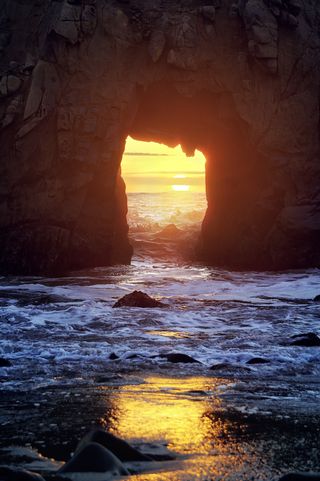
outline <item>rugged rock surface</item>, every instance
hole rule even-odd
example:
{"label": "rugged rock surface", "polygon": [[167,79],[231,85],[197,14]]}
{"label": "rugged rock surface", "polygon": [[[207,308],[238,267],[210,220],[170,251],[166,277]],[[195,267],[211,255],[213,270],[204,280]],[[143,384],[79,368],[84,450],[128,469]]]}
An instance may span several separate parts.
{"label": "rugged rock surface", "polygon": [[125,187],[120,172],[120,164],[127,136],[175,145],[181,143],[188,156],[196,148],[203,151],[207,159],[206,177],[208,208],[203,224],[199,254],[207,263],[243,268],[277,269],[320,265],[319,114],[319,34],[320,4],[314,0],[153,0],[60,0],[1,0],[0,20],[0,273],[45,273],[130,261],[132,251],[127,236]]}

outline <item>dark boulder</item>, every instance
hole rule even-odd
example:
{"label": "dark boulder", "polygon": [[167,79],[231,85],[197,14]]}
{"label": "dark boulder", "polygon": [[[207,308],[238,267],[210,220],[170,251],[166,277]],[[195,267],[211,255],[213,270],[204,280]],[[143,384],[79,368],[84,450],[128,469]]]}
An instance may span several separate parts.
{"label": "dark boulder", "polygon": [[115,455],[119,460],[123,462],[136,461],[149,461],[152,459],[140,452],[125,441],[104,430],[100,428],[96,428],[87,434],[80,442],[76,450],[76,453],[83,449],[87,445],[92,443],[96,443],[102,446]]}
{"label": "dark boulder", "polygon": [[197,360],[188,355],[180,353],[167,353],[169,354],[164,354],[160,355],[160,357],[165,358],[168,362],[175,363],[197,363],[202,364]]}
{"label": "dark boulder", "polygon": [[313,300],[316,302],[320,302],[320,294],[318,295],[316,295]]}
{"label": "dark boulder", "polygon": [[320,481],[320,473],[291,473],[281,477],[279,481]]}
{"label": "dark boulder", "polygon": [[245,366],[240,366],[234,365],[227,363],[219,363],[215,364],[210,367],[210,370],[217,371],[225,371],[237,373],[241,373],[250,372],[250,368]]}
{"label": "dark boulder", "polygon": [[4,358],[0,357],[0,367],[8,367],[12,366],[12,363],[8,360]]}
{"label": "dark boulder", "polygon": [[266,364],[270,362],[268,359],[260,358],[261,357],[256,357],[254,358],[253,358],[247,361],[247,364],[253,365],[260,364]]}
{"label": "dark boulder", "polygon": [[166,226],[166,227],[156,234],[156,237],[160,238],[164,238],[170,240],[177,240],[183,233],[183,231],[181,229],[177,228],[175,224],[170,224]]}
{"label": "dark boulder", "polygon": [[119,359],[119,358],[118,354],[117,356],[114,352],[110,354],[109,357],[110,360],[115,360]]}
{"label": "dark boulder", "polygon": [[82,448],[76,451],[75,455],[57,472],[60,474],[78,472],[95,472],[110,473],[115,476],[129,475],[129,473],[118,458],[110,451],[100,444],[94,442],[87,444]]}
{"label": "dark boulder", "polygon": [[315,333],[309,332],[311,333],[305,333],[292,336],[289,345],[294,346],[311,347],[315,347],[320,346],[320,339]]}
{"label": "dark boulder", "polygon": [[5,467],[0,467],[0,480],[3,481],[44,481],[44,478],[38,474],[33,472],[28,471],[19,469],[13,469]]}
{"label": "dark boulder", "polygon": [[124,296],[117,301],[113,306],[113,308],[124,307],[131,307],[152,308],[158,308],[167,306],[163,303],[154,299],[148,295],[140,291],[135,291],[131,293]]}

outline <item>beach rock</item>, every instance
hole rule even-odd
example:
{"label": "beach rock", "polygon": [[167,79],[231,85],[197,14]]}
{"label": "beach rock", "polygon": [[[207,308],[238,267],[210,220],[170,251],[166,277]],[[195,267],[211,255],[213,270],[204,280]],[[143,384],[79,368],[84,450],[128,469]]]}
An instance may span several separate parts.
{"label": "beach rock", "polygon": [[12,363],[8,360],[4,358],[0,357],[0,367],[8,367],[12,366]]}
{"label": "beach rock", "polygon": [[169,239],[171,240],[175,240],[180,237],[183,233],[183,231],[177,227],[176,226],[175,224],[170,224],[166,226],[166,227],[156,234],[156,237]]}
{"label": "beach rock", "polygon": [[279,481],[320,481],[320,473],[290,473],[280,478]]}
{"label": "beach rock", "polygon": [[113,353],[110,354],[109,357],[110,360],[115,360],[119,359],[119,356],[113,352]]}
{"label": "beach rock", "polygon": [[89,433],[82,439],[77,447],[76,452],[77,453],[90,443],[96,443],[102,446],[108,450],[116,456],[119,460],[123,462],[136,461],[150,461],[151,457],[147,456],[140,452],[125,441],[102,429],[96,428]]}
{"label": "beach rock", "polygon": [[295,335],[291,337],[292,341],[290,341],[289,345],[293,346],[314,347],[320,346],[320,339],[315,333],[309,332],[311,333],[306,333]]}
{"label": "beach rock", "polygon": [[160,357],[165,358],[168,362],[175,363],[196,363],[201,364],[200,361],[199,361],[188,355],[181,353],[170,353],[166,354],[161,354]]}
{"label": "beach rock", "polygon": [[0,477],[1,481],[44,481],[44,478],[38,474],[30,471],[19,469],[13,469],[5,467],[0,467]]}
{"label": "beach rock", "polygon": [[241,373],[241,372],[245,373],[246,372],[250,372],[250,368],[245,366],[238,366],[226,363],[218,363],[213,365],[208,369],[215,371],[224,371]]}
{"label": "beach rock", "polygon": [[84,473],[97,473],[95,472],[104,473],[109,473],[113,476],[125,476],[129,474],[127,470],[116,456],[102,445],[94,442],[92,442],[77,450],[72,458],[58,471],[58,474],[75,473],[83,472]]}
{"label": "beach rock", "polygon": [[253,365],[258,364],[265,364],[271,362],[267,359],[262,358],[258,357],[254,357],[256,358],[253,358],[247,361],[247,364]]}
{"label": "beach rock", "polygon": [[140,291],[135,291],[131,293],[124,296],[117,301],[113,306],[113,308],[126,307],[131,307],[152,308],[161,308],[166,306],[165,304],[159,301]]}
{"label": "beach rock", "polygon": [[320,294],[314,297],[316,298],[312,299],[316,302],[320,302]]}

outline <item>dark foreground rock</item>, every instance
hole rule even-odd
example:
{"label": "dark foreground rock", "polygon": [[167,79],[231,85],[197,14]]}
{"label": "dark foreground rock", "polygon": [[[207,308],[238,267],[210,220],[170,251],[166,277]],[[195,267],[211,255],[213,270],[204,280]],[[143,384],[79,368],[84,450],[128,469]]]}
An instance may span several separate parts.
{"label": "dark foreground rock", "polygon": [[102,429],[94,429],[83,438],[80,442],[76,450],[76,453],[82,450],[86,445],[91,443],[95,443],[99,444],[115,455],[119,460],[123,462],[138,461],[149,461],[152,459],[150,457],[145,455],[133,447],[125,441]]}
{"label": "dark foreground rock", "polygon": [[320,481],[320,473],[291,473],[281,477],[279,481]]}
{"label": "dark foreground rock", "polygon": [[25,470],[7,468],[5,467],[0,467],[0,480],[3,481],[44,481],[43,477],[36,473]]}
{"label": "dark foreground rock", "polygon": [[113,308],[126,307],[131,307],[152,308],[161,308],[167,306],[163,303],[154,299],[145,293],[141,291],[135,291],[131,293],[124,296],[117,301],[113,306]]}
{"label": "dark foreground rock", "polygon": [[86,445],[78,451],[75,454],[58,472],[58,474],[81,472],[90,472],[109,473],[115,476],[124,476],[129,474],[128,470],[123,465],[119,459],[110,451],[100,444],[92,442]]}
{"label": "dark foreground rock", "polygon": [[320,302],[320,294],[314,297],[316,298],[312,299],[316,302]]}
{"label": "dark foreground rock", "polygon": [[12,366],[12,363],[8,360],[4,358],[0,357],[0,367],[8,367]]}
{"label": "dark foreground rock", "polygon": [[314,333],[303,333],[305,334],[301,334],[292,336],[289,345],[293,346],[312,347],[316,347],[320,346],[320,338]]}
{"label": "dark foreground rock", "polygon": [[188,355],[180,353],[171,353],[167,354],[163,354],[159,357],[165,358],[168,362],[175,363],[197,363],[201,364],[200,361],[197,360]]}

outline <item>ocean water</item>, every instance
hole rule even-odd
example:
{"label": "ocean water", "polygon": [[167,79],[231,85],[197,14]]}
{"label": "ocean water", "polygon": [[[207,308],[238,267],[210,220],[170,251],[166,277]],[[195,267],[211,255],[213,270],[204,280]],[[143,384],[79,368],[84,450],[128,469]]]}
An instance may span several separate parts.
{"label": "ocean water", "polygon": [[[73,273],[61,278],[25,277],[0,277],[0,355],[13,363],[10,368],[1,368],[1,387],[6,390],[23,390],[62,384],[94,383],[97,377],[107,372],[121,372],[139,369],[147,372],[168,369],[173,373],[194,373],[202,375],[234,376],[238,379],[248,379],[248,383],[240,388],[249,395],[255,385],[263,383],[263,390],[269,396],[290,397],[316,405],[319,400],[320,348],[294,347],[287,345],[292,335],[308,332],[320,333],[320,304],[312,301],[320,292],[320,270],[281,272],[236,272],[199,265],[188,261],[182,255],[196,240],[206,203],[204,194],[178,193],[169,194],[128,194],[132,243],[135,247],[135,255],[131,266],[104,267]],[[137,289],[143,291],[168,304],[165,309],[112,308],[118,298]],[[169,364],[162,355],[173,352],[187,354],[200,362],[195,364]],[[263,357],[267,363],[254,365],[247,363],[254,357]],[[113,352],[119,357],[116,361],[108,359]],[[168,230],[162,231],[169,224],[175,224]]]}

